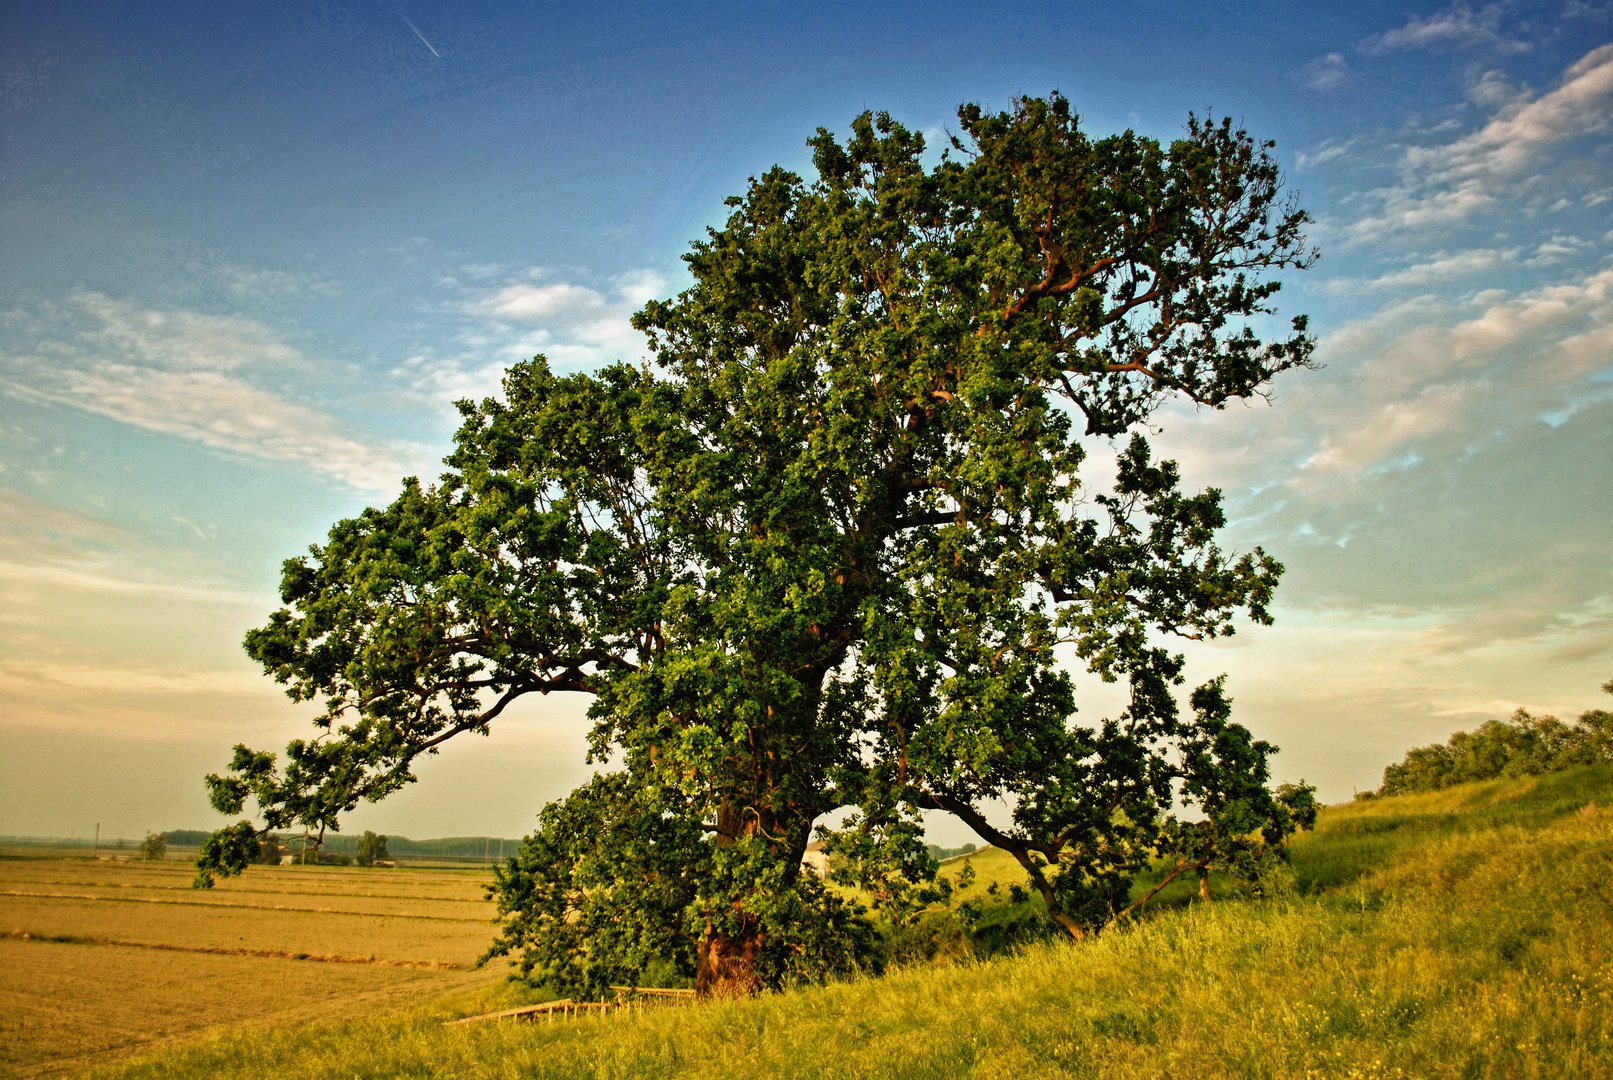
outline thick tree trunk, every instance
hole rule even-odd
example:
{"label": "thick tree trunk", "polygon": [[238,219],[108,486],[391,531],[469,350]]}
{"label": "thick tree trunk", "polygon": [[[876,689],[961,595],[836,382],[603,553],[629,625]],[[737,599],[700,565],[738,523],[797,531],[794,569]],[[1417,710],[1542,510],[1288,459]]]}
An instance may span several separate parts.
{"label": "thick tree trunk", "polygon": [[1211,897],[1209,886],[1208,868],[1201,870],[1199,882],[1199,898],[1203,901],[1209,901]]}
{"label": "thick tree trunk", "polygon": [[[758,992],[762,987],[757,965],[761,943],[761,933],[753,918],[742,918],[739,934],[731,935],[720,933],[708,920],[705,933],[697,945],[696,991],[699,998],[745,997]],[[726,803],[718,807],[716,814],[717,835],[714,840],[718,846],[726,846],[755,831],[758,824],[753,815],[748,817],[734,804]]]}
{"label": "thick tree trunk", "polygon": [[754,994],[762,988],[757,966],[762,934],[754,928],[740,935],[730,936],[709,932],[698,944],[696,982],[697,997],[704,998],[744,997]]}

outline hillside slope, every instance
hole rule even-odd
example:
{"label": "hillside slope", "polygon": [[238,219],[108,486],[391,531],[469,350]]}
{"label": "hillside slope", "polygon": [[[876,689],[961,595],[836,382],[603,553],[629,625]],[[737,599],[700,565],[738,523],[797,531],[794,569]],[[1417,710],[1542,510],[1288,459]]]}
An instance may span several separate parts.
{"label": "hillside slope", "polygon": [[1183,904],[1081,946],[1037,946],[1016,957],[961,966],[915,968],[885,977],[740,1001],[596,1020],[443,1027],[442,1020],[516,1000],[512,987],[447,1001],[397,1019],[218,1038],[96,1076],[137,1077],[934,1077],[1408,1077],[1613,1077],[1613,765],[1520,780],[1498,781],[1327,809],[1314,832],[1296,842],[1290,894],[1273,899]]}

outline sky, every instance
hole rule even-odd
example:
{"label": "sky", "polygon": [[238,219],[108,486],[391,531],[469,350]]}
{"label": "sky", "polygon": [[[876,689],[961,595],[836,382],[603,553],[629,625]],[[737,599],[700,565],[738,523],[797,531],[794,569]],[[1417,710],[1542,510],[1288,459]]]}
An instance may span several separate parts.
{"label": "sky", "polygon": [[[819,125],[842,133],[862,109],[885,110],[935,143],[954,130],[960,102],[1006,108],[1016,94],[1065,93],[1095,136],[1128,129],[1167,141],[1208,109],[1276,142],[1288,187],[1312,215],[1320,262],[1283,278],[1282,314],[1309,313],[1321,368],[1281,376],[1272,399],[1213,413],[1175,406],[1157,417],[1157,443],[1195,484],[1224,490],[1232,548],[1263,546],[1288,567],[1270,626],[1188,652],[1193,682],[1225,671],[1240,720],[1281,747],[1275,778],[1309,780],[1329,802],[1373,786],[1403,751],[1522,707],[1567,717],[1608,703],[1598,689],[1613,670],[1613,5],[1584,3],[945,3],[593,5],[530,3],[87,4],[17,0],[0,8],[0,816],[0,835],[141,837],[146,830],[216,827],[200,777],[224,766],[234,743],[280,750],[312,717],[248,662],[239,641],[274,610],[280,565],[364,506],[389,502],[404,475],[436,476],[455,427],[454,399],[495,393],[504,366],[540,351],[567,372],[646,353],[628,315],[688,283],[679,256],[724,214],[723,200],[775,163],[809,174],[807,140]],[[484,739],[467,735],[418,770],[422,782],[343,823],[400,835],[525,834],[541,806],[585,779],[583,701],[527,701]],[[1083,719],[1117,708],[1113,689],[1081,680]],[[957,844],[967,831],[938,821],[931,836]]]}

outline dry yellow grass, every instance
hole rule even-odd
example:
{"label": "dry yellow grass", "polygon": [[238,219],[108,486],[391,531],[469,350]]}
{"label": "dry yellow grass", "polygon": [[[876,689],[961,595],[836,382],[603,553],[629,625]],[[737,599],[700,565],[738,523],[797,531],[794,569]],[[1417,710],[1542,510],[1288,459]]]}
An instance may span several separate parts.
{"label": "dry yellow grass", "polygon": [[68,1071],[121,1058],[159,1043],[196,1034],[310,1020],[368,1017],[499,979],[503,964],[477,971],[470,966],[491,940],[493,907],[484,897],[485,874],[461,871],[368,870],[324,867],[257,867],[207,893],[189,889],[192,870],[184,864],[79,859],[0,859],[0,1076],[28,1077]]}

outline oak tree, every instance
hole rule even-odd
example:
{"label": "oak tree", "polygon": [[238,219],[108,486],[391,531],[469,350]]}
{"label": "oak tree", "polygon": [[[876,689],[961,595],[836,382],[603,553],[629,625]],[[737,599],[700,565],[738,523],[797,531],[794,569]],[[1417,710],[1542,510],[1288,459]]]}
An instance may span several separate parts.
{"label": "oak tree", "polygon": [[[875,963],[877,940],[865,913],[800,866],[809,839],[824,837],[841,883],[923,885],[936,871],[923,842],[923,813],[945,811],[1020,861],[1053,921],[1073,938],[1096,932],[1125,911],[1136,874],[1162,855],[1210,866],[1227,852],[1273,849],[1304,820],[1308,790],[1284,798],[1266,788],[1267,746],[1233,723],[1218,679],[1177,705],[1185,661],[1168,642],[1230,635],[1237,614],[1264,624],[1281,566],[1264,551],[1224,552],[1219,491],[1184,492],[1175,463],[1154,458],[1148,421],[1172,399],[1214,410],[1268,392],[1273,376],[1311,361],[1304,317],[1274,321],[1275,270],[1309,265],[1304,212],[1285,196],[1271,146],[1222,121],[1194,117],[1168,146],[1132,132],[1092,139],[1059,95],[993,113],[968,105],[944,154],[884,114],[859,116],[844,142],[821,129],[812,141],[815,179],[773,168],[728,202],[731,216],[685,255],[693,285],[635,315],[654,360],[561,376],[540,357],[508,370],[500,397],[467,403],[445,475],[332,528],[327,542],[285,565],[282,608],[245,645],[295,700],[319,702],[318,733],[276,757],[239,747],[228,775],[209,777],[215,806],[234,814],[253,798],[266,828],[334,828],[341,814],[411,783],[413,762],[465,733],[485,733],[526,694],[587,694],[596,779],[550,807],[495,885],[503,927],[493,952],[517,952],[526,975],[587,994],[671,964],[707,994],[735,993]],[[1071,665],[1129,685],[1127,708],[1092,724],[1077,716]],[[203,853],[201,875],[238,870],[250,820]],[[1115,473],[1090,482],[1081,471],[1093,443],[1117,448]]]}

